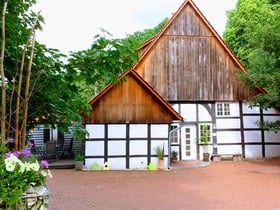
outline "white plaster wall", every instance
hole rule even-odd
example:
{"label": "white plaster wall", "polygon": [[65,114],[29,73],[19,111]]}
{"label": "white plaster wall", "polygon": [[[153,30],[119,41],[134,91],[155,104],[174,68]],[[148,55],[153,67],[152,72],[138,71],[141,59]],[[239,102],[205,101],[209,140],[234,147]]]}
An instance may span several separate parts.
{"label": "white plaster wall", "polygon": [[151,138],[168,138],[168,125],[158,125],[155,124],[151,125]]}
{"label": "white plaster wall", "polygon": [[130,146],[130,155],[146,155],[147,153],[147,141],[138,141],[140,140],[136,141],[131,140],[130,143],[129,148]]}
{"label": "white plaster wall", "polygon": [[126,169],[126,158],[108,158],[108,162],[110,167],[110,170],[122,170]]}
{"label": "white plaster wall", "polygon": [[99,139],[97,138],[101,139],[104,138],[105,134],[104,129],[104,125],[102,124],[94,125],[88,124],[90,125],[86,125],[86,130],[87,130],[89,134],[89,138],[92,139]]}
{"label": "white plaster wall", "polygon": [[108,125],[108,138],[126,138],[126,125],[124,124],[118,124],[114,125]]}
{"label": "white plaster wall", "polygon": [[265,131],[265,141],[268,142],[273,142],[277,143],[275,142],[279,143],[280,141],[280,132],[274,133],[276,132],[270,131],[271,132]]}
{"label": "white plaster wall", "polygon": [[145,124],[133,124],[129,125],[130,127],[130,138],[147,138],[147,134],[148,126]]}
{"label": "white plaster wall", "polygon": [[241,145],[220,145],[218,148],[218,154],[242,154],[242,150]]}
{"label": "white plaster wall", "polygon": [[262,157],[262,146],[260,145],[245,145],[245,158],[251,158]]}
{"label": "white plaster wall", "polygon": [[109,141],[108,144],[108,154],[109,156],[120,155],[125,155],[126,153],[126,142],[124,141]]}
{"label": "white plaster wall", "polygon": [[[114,124],[112,125],[108,125],[108,156],[125,156],[123,157],[109,157],[108,160],[111,170],[121,170],[126,169],[126,132],[127,134],[126,127],[127,128],[126,124]],[[130,140],[129,151],[131,156],[136,155],[134,156],[140,155],[147,156],[147,141],[148,125],[144,124],[131,124],[130,127],[130,138],[134,138],[137,140]],[[90,135],[90,139],[100,139],[100,140],[86,141],[85,152],[85,156],[104,156],[104,140],[100,141],[105,138],[105,125],[87,125],[86,127]],[[151,127],[151,136],[152,140],[151,142],[152,152],[151,150],[152,155],[156,155],[156,147],[159,145],[164,145],[165,151],[165,155],[169,154],[168,153],[168,125],[166,124],[163,125],[159,124],[152,124]],[[147,161],[147,157],[130,157],[130,169],[146,169],[148,164]],[[102,167],[104,163],[104,158],[86,158],[85,163],[87,168],[91,168],[90,167],[92,163],[96,162]],[[168,168],[168,158],[165,158],[165,167]],[[151,159],[157,164],[158,158],[156,157]]]}
{"label": "white plaster wall", "polygon": [[137,169],[147,169],[148,164],[147,162],[147,158],[141,157],[133,157],[129,159],[130,163],[129,161],[130,167],[130,168]]}
{"label": "white plaster wall", "polygon": [[245,116],[243,117],[244,123],[244,128],[259,128],[256,123],[260,120],[260,116]]}
{"label": "white plaster wall", "polygon": [[266,157],[270,158],[271,157],[280,157],[280,145],[266,145],[265,151]]}
{"label": "white plaster wall", "polygon": [[104,155],[104,142],[102,141],[86,141],[85,144],[85,156],[99,156]]}
{"label": "white plaster wall", "polygon": [[239,117],[240,116],[239,103],[232,103],[228,104],[230,105],[230,117]]}
{"label": "white plaster wall", "polygon": [[258,142],[260,143],[261,141],[261,131],[257,131],[251,130],[253,131],[244,131],[244,137],[245,143]]}
{"label": "white plaster wall", "polygon": [[248,114],[259,114],[260,113],[260,109],[257,107],[249,108],[248,106],[250,105],[247,103],[243,103],[242,105],[243,113]]}
{"label": "white plaster wall", "polygon": [[[194,121],[198,120],[195,118],[197,118],[196,113],[197,113],[196,108],[196,104],[181,104],[181,113],[180,113],[182,117],[183,117],[186,122],[186,120],[189,121]],[[177,109],[176,111],[178,111]]]}
{"label": "white plaster wall", "polygon": [[218,131],[217,134],[217,143],[240,143],[241,141],[241,136],[239,131]]}
{"label": "white plaster wall", "polygon": [[221,129],[236,128],[240,128],[240,119],[219,119],[219,117],[216,121],[216,123],[217,129]]}
{"label": "white plaster wall", "polygon": [[264,116],[264,121],[275,122],[273,121],[280,120],[280,117],[278,116]]}
{"label": "white plaster wall", "polygon": [[198,107],[199,111],[198,109],[199,113],[199,120],[200,122],[205,121],[211,121],[211,117],[208,111],[206,110],[204,106],[200,105],[198,106],[199,108]]}

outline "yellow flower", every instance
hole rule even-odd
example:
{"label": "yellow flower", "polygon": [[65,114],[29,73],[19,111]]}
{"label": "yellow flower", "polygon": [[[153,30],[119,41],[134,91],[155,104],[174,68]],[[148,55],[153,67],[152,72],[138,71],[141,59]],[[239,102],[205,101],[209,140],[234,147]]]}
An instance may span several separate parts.
{"label": "yellow flower", "polygon": [[103,170],[110,170],[110,166],[108,162],[105,162],[103,165]]}

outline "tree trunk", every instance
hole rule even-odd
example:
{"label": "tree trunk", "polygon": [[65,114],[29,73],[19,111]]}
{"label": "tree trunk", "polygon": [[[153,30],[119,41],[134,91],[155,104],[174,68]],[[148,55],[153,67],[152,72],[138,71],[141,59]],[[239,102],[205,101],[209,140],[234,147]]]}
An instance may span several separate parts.
{"label": "tree trunk", "polygon": [[1,81],[2,89],[1,87],[2,92],[1,117],[1,138],[0,142],[4,142],[6,140],[6,136],[5,132],[6,132],[5,126],[6,122],[6,91],[4,67],[4,62],[5,44],[5,15],[7,7],[7,2],[5,2],[4,5],[2,15],[2,43],[1,50],[0,65],[1,77]]}
{"label": "tree trunk", "polygon": [[[37,18],[36,18],[26,43],[23,49],[22,54],[20,70],[19,77],[17,93],[16,105],[15,120],[15,129],[14,144],[15,150],[19,150],[19,149],[24,147],[25,143],[25,137],[23,141],[22,139],[22,132],[19,131],[19,119],[21,94],[22,81],[23,75],[23,71],[26,51],[27,49],[33,34],[33,41],[35,45],[35,27],[37,23],[38,19],[40,13],[38,13]],[[34,47],[34,45],[32,51],[31,49],[32,54],[31,61],[31,65],[29,60],[29,64],[28,69],[29,67],[31,72],[31,66],[33,57]],[[26,134],[26,124],[25,127],[25,131],[24,131]],[[24,126],[25,125],[22,125],[22,129]],[[19,135],[19,134],[21,134],[20,138]],[[29,78],[30,80],[30,76],[29,74]],[[28,103],[27,106],[28,108]]]}
{"label": "tree trunk", "polygon": [[26,81],[25,94],[23,108],[23,118],[21,138],[20,145],[20,149],[23,149],[26,142],[26,130],[28,111],[28,105],[30,96],[29,95],[30,78],[31,72],[32,64],[34,52],[35,44],[36,41],[35,36],[35,32],[34,30],[33,35],[32,46],[30,54],[30,59],[28,65],[27,73],[26,77]]}

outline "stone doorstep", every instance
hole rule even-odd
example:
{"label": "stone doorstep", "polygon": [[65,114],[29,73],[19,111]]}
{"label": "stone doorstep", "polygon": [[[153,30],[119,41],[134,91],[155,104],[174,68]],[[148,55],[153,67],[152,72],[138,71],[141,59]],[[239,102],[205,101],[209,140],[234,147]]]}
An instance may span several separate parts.
{"label": "stone doorstep", "polygon": [[241,154],[220,154],[216,155],[212,155],[213,159],[214,162],[227,161],[233,161],[238,162],[236,161],[241,161]]}

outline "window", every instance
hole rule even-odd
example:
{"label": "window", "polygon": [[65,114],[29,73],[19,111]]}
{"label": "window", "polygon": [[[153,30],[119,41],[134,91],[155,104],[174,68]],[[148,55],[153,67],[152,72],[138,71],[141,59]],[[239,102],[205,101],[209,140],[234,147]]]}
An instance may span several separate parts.
{"label": "window", "polygon": [[[179,135],[178,135],[179,129],[177,129],[178,127],[177,125],[171,125],[171,131],[173,131],[173,132],[171,132],[171,142],[173,144],[179,143]],[[176,128],[177,130],[175,130]],[[173,131],[174,129],[175,131]]]}
{"label": "window", "polygon": [[230,104],[228,103],[218,103],[217,106],[217,116],[229,116],[230,114]]}
{"label": "window", "polygon": [[203,123],[204,124],[200,124],[199,127],[199,135],[200,143],[202,143],[202,144],[207,141],[209,144],[211,141],[211,124]]}

